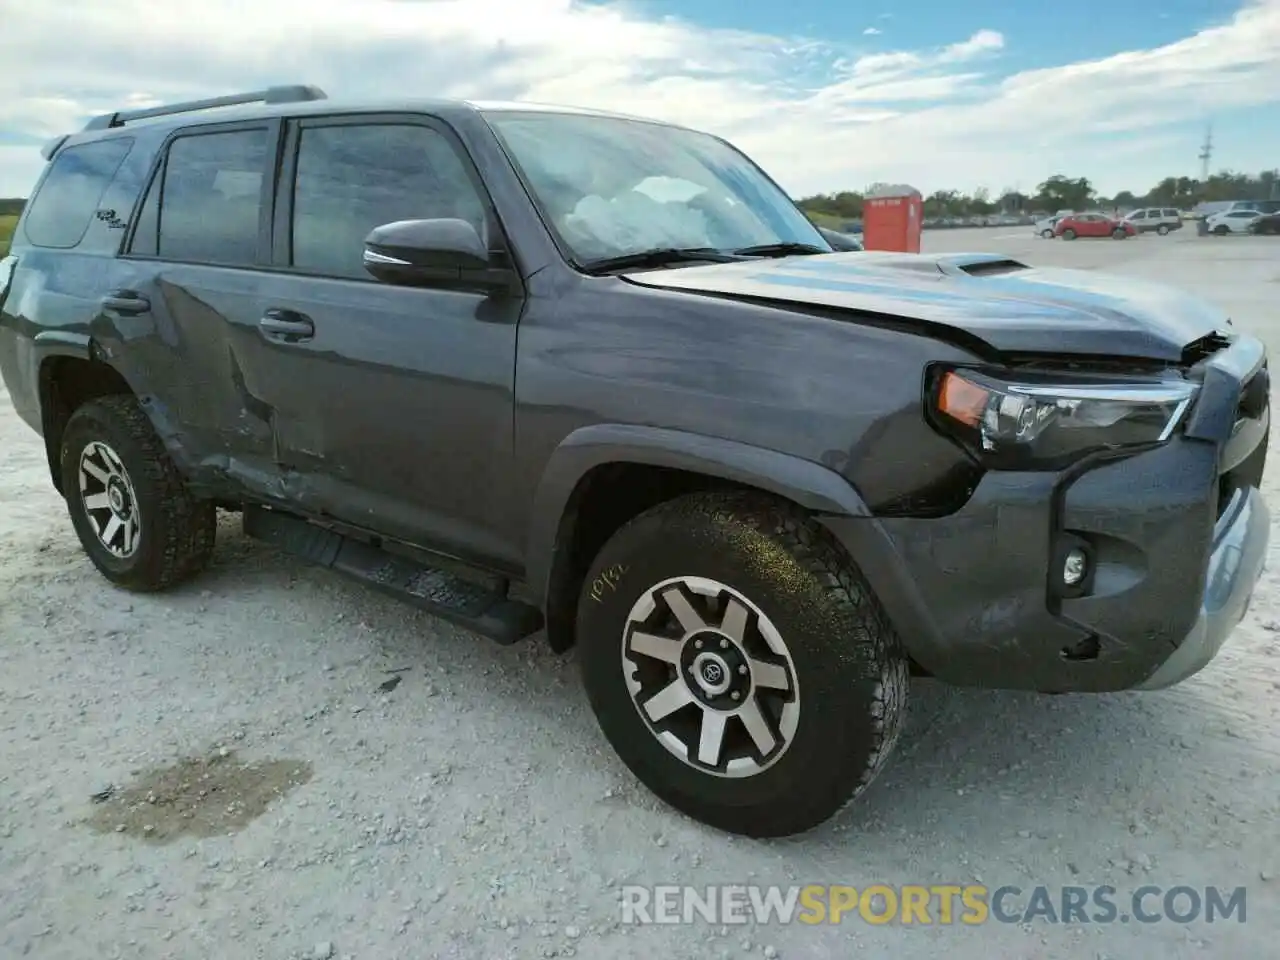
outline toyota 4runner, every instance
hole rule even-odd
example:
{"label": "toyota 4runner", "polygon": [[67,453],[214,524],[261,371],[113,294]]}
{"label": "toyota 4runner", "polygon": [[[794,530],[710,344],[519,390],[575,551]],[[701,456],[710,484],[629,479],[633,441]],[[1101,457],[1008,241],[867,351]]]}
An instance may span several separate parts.
{"label": "toyota 4runner", "polygon": [[217,509],[240,511],[247,534],[381,588],[505,645],[542,632],[556,652],[576,645],[588,698],[607,740],[642,782],[677,809],[724,830],[759,836],[794,834],[823,822],[873,781],[899,737],[911,673],[954,684],[1051,692],[1166,688],[1204,667],[1243,615],[1264,560],[1269,518],[1260,495],[1269,424],[1269,380],[1263,345],[1216,310],[1178,291],[1093,273],[1035,268],[1002,256],[837,252],[769,176],[723,139],[668,124],[567,108],[462,102],[335,103],[314,87],[287,87],[103,116],[45,146],[47,165],[0,268],[0,369],[17,413],[43,437],[52,478],[87,555],[105,578],[129,590],[157,591],[192,579],[211,559]]}

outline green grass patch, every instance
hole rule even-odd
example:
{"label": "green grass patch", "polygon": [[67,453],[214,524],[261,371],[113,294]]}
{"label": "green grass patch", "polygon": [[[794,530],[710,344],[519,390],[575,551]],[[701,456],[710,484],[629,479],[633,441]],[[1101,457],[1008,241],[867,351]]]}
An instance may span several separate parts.
{"label": "green grass patch", "polygon": [[18,215],[0,215],[0,257],[7,255],[11,238],[15,230],[18,219]]}

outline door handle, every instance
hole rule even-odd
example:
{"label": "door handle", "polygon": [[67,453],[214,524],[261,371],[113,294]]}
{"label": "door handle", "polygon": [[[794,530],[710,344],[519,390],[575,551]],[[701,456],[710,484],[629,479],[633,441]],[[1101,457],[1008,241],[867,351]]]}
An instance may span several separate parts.
{"label": "door handle", "polygon": [[259,322],[259,327],[268,338],[292,341],[308,339],[314,335],[314,322],[304,314],[289,310],[273,308],[265,311]]}
{"label": "door handle", "polygon": [[117,290],[101,299],[100,303],[103,309],[126,315],[136,315],[150,311],[150,302],[146,297],[133,290]]}

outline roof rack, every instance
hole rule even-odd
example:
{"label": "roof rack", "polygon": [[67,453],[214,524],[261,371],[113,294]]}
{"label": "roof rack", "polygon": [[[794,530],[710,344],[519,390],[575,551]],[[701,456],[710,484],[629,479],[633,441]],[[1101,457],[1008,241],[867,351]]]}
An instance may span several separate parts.
{"label": "roof rack", "polygon": [[282,85],[254,91],[155,107],[114,112],[100,115],[90,120],[82,130],[87,131],[101,130],[122,126],[128,122],[174,115],[208,109],[256,103],[273,104],[303,102],[327,99],[326,93],[315,85]]}

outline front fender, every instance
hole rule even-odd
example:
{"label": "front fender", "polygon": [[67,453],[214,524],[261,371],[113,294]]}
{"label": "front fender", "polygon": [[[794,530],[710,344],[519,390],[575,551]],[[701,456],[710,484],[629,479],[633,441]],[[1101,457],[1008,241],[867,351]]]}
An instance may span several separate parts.
{"label": "front fender", "polygon": [[870,517],[870,511],[858,493],[840,474],[822,465],[795,456],[730,440],[675,430],[628,424],[598,424],[580,428],[567,436],[552,453],[536,491],[526,548],[527,584],[544,603],[548,598],[562,521],[576,487],[591,470],[602,465],[627,463],[678,469],[748,485],[775,494],[817,513],[847,517]]}

